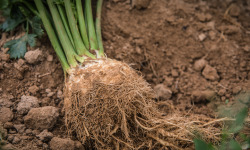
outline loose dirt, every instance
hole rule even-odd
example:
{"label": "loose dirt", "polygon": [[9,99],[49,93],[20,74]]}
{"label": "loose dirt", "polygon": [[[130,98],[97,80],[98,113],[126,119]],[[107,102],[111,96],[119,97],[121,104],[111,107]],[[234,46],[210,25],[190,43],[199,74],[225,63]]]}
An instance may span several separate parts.
{"label": "loose dirt", "polygon": [[[184,116],[188,114],[204,115],[211,118],[217,118],[218,106],[231,104],[235,102],[235,97],[240,93],[248,92],[250,88],[250,0],[227,1],[221,0],[131,0],[108,0],[104,2],[102,18],[102,30],[105,50],[108,57],[125,62],[140,72],[158,95],[157,103],[167,102],[175,106]],[[59,61],[46,36],[39,39],[35,48],[29,48],[25,58],[17,60],[10,59],[3,46],[6,41],[20,36],[24,33],[20,29],[10,33],[1,33],[0,49],[0,120],[6,133],[5,137],[10,146],[25,150],[55,149],[67,145],[76,149],[84,149],[76,138],[68,139],[64,122],[63,97],[64,75]],[[58,120],[47,129],[32,127],[33,124],[26,126],[27,111],[31,111],[38,115],[40,109],[36,107],[49,107],[58,111],[55,116],[48,115],[48,122],[52,117]],[[19,106],[23,96],[33,96],[38,100],[39,106],[35,105],[28,100],[24,102],[31,104],[20,113]],[[186,149],[193,149],[192,145]],[[161,110],[165,111],[163,106]]]}

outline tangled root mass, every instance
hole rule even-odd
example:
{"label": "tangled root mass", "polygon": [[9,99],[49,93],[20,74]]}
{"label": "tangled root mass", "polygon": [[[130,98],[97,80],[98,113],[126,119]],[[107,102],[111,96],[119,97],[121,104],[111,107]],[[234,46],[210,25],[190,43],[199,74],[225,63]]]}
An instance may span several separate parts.
{"label": "tangled root mass", "polygon": [[154,100],[155,96],[154,92],[146,81],[134,70],[126,64],[115,60],[107,59],[99,59],[95,60],[90,60],[81,66],[72,71],[66,82],[64,105],[66,120],[66,125],[70,134],[76,134],[77,138],[83,143],[87,144],[91,143],[96,149],[147,149],[162,148],[166,149],[171,148],[176,149],[180,149],[192,143],[195,130],[205,135],[204,138],[214,140],[218,139],[218,135],[213,133],[220,133],[215,126],[217,122],[205,123],[213,120],[205,117],[187,117],[189,116],[182,117],[176,113],[171,113],[175,111],[169,105],[170,114],[164,115],[157,109],[157,105]]}

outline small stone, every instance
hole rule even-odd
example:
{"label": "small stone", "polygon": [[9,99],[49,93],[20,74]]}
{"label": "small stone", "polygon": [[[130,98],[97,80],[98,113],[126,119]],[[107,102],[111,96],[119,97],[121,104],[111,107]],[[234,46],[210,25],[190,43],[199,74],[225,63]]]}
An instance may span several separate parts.
{"label": "small stone", "polygon": [[48,97],[52,97],[54,94],[54,92],[51,92],[47,94]]}
{"label": "small stone", "polygon": [[226,98],[230,98],[231,95],[228,93],[224,96],[226,96]]}
{"label": "small stone", "polygon": [[225,95],[224,97],[223,95],[221,98],[221,101],[225,101],[226,99]]}
{"label": "small stone", "polygon": [[50,89],[46,89],[45,91],[46,93],[50,93],[52,91]]}
{"label": "small stone", "polygon": [[53,55],[48,55],[47,60],[47,61],[52,62],[53,60]]}
{"label": "small stone", "polygon": [[38,135],[37,136],[41,141],[46,142],[50,141],[53,137],[53,135],[50,131],[49,133],[47,129],[44,129],[46,130],[42,130],[44,131],[42,132]]}
{"label": "small stone", "polygon": [[22,132],[23,134],[26,128],[24,124],[17,124],[19,125],[14,125],[14,126],[18,133],[22,134]]}
{"label": "small stone", "polygon": [[215,92],[211,90],[206,90],[202,91],[196,90],[198,91],[193,91],[192,94],[192,98],[194,101],[195,102],[201,102],[206,100],[210,100],[208,101],[212,100],[213,96],[214,98],[216,94]]}
{"label": "small stone", "polygon": [[226,89],[220,89],[218,93],[219,96],[224,96],[226,92]]}
{"label": "small stone", "polygon": [[172,68],[171,73],[173,77],[178,77],[179,75],[178,71],[174,69],[173,70]]}
{"label": "small stone", "polygon": [[35,85],[34,85],[30,87],[29,87],[28,91],[34,95],[36,94],[39,89],[40,88]]}
{"label": "small stone", "polygon": [[32,108],[40,107],[39,106],[39,102],[37,98],[33,96],[27,96],[23,95],[21,98],[21,101],[18,103],[17,110],[18,113],[23,115],[28,113],[28,111]]}
{"label": "small stone", "polygon": [[63,92],[60,90],[58,90],[57,94],[57,98],[62,99],[63,97]]}
{"label": "small stone", "polygon": [[14,67],[19,71],[22,72],[23,70],[23,68],[16,63],[14,63]]}
{"label": "small stone", "polygon": [[38,147],[42,147],[43,146],[43,142],[41,140],[37,140],[36,143]]}
{"label": "small stone", "polygon": [[27,127],[33,129],[37,129],[41,130],[48,129],[54,128],[53,127],[57,121],[57,120],[59,116],[59,112],[58,108],[50,106],[44,106],[46,107],[36,108],[32,108],[29,112],[24,118],[24,122]]}
{"label": "small stone", "polygon": [[250,52],[250,46],[247,45],[243,47],[243,50],[246,52]]}
{"label": "small stone", "polygon": [[166,87],[165,88],[164,84],[159,84],[154,87],[154,91],[155,91],[158,98],[160,99],[164,99],[165,100],[170,99],[172,95],[172,91]]}
{"label": "small stone", "polygon": [[10,129],[14,127],[12,122],[6,122],[4,125],[5,130],[6,129]]}
{"label": "small stone", "polygon": [[210,21],[212,19],[212,15],[207,13],[208,14],[201,13],[197,13],[197,18],[198,16],[199,21],[204,22]]}
{"label": "small stone", "polygon": [[11,143],[12,143],[13,140],[15,136],[13,135],[8,135],[7,141]]}
{"label": "small stone", "polygon": [[25,135],[32,135],[32,130],[30,129],[26,129],[25,133],[27,134]]}
{"label": "small stone", "polygon": [[203,71],[201,70],[206,66],[207,62],[206,60],[202,58],[203,59],[200,59],[196,61],[195,60],[194,67],[195,70],[201,72],[199,71]]}
{"label": "small stone", "polygon": [[28,136],[21,136],[20,139],[23,140],[28,140],[33,138],[29,136]]}
{"label": "small stone", "polygon": [[38,49],[33,51],[28,51],[25,55],[24,57],[27,61],[28,63],[33,64],[34,64],[41,61],[43,57],[43,54],[41,50]]}
{"label": "small stone", "polygon": [[32,133],[33,135],[37,135],[41,133],[40,132],[39,130],[33,130]]}
{"label": "small stone", "polygon": [[204,41],[206,38],[207,37],[206,34],[203,33],[198,36],[198,37],[200,41]]}
{"label": "small stone", "polygon": [[12,120],[13,118],[13,113],[10,108],[2,107],[0,107],[0,122],[5,123]]}
{"label": "small stone", "polygon": [[13,106],[13,103],[8,99],[10,98],[0,98],[0,107],[5,107],[9,108]]}
{"label": "small stone", "polygon": [[17,64],[22,67],[25,63],[26,62],[22,59],[18,59]]}
{"label": "small stone", "polygon": [[210,66],[211,65],[206,65],[202,73],[203,76],[207,79],[213,81],[215,81],[219,80],[219,75],[217,73],[216,69]]}
{"label": "small stone", "polygon": [[237,94],[241,91],[241,87],[239,86],[233,87],[233,91],[232,89],[233,94]]}
{"label": "small stone", "polygon": [[56,137],[52,138],[52,139],[49,144],[51,149],[52,150],[73,150],[75,149],[74,142],[73,140],[69,139],[64,139]]}
{"label": "small stone", "polygon": [[22,140],[17,136],[15,136],[12,142],[13,144],[17,144]]}

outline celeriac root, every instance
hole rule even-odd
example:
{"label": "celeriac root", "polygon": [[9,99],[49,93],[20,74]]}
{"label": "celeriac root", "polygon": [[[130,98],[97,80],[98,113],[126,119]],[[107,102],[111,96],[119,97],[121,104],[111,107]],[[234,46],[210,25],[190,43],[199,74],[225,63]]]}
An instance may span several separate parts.
{"label": "celeriac root", "polygon": [[[67,80],[64,92],[65,94],[64,105],[67,129],[71,135],[75,134],[82,143],[93,146],[98,149],[159,149],[161,148],[166,149],[170,148],[175,149],[181,149],[191,144],[197,132],[206,140],[212,142],[219,140],[219,135],[220,131],[218,128],[219,123],[205,116],[191,115],[183,117],[174,110],[173,107],[169,107],[169,114],[164,114],[158,110],[157,104],[154,102],[155,94],[147,82],[134,70],[127,64],[111,59],[88,60],[81,66],[73,70]],[[210,120],[215,122],[207,124]]]}

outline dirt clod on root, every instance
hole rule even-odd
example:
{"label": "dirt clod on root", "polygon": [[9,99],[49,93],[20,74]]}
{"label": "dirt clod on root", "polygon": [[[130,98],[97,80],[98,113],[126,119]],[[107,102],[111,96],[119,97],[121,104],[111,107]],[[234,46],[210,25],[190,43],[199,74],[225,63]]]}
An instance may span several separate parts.
{"label": "dirt clod on root", "polygon": [[65,93],[64,105],[66,120],[66,125],[70,135],[76,135],[79,140],[87,145],[91,145],[98,149],[142,149],[171,147],[175,149],[179,149],[192,143],[195,132],[199,132],[206,140],[214,142],[218,140],[219,126],[218,122],[203,116],[191,114],[185,116],[180,116],[176,110],[169,104],[165,103],[160,104],[169,109],[169,114],[164,114],[159,111],[159,105],[154,102],[155,94],[146,81],[134,70],[127,64],[115,60],[107,59],[99,59],[97,60],[91,60],[87,62],[82,66],[72,71],[71,75],[67,79],[64,93]]}

